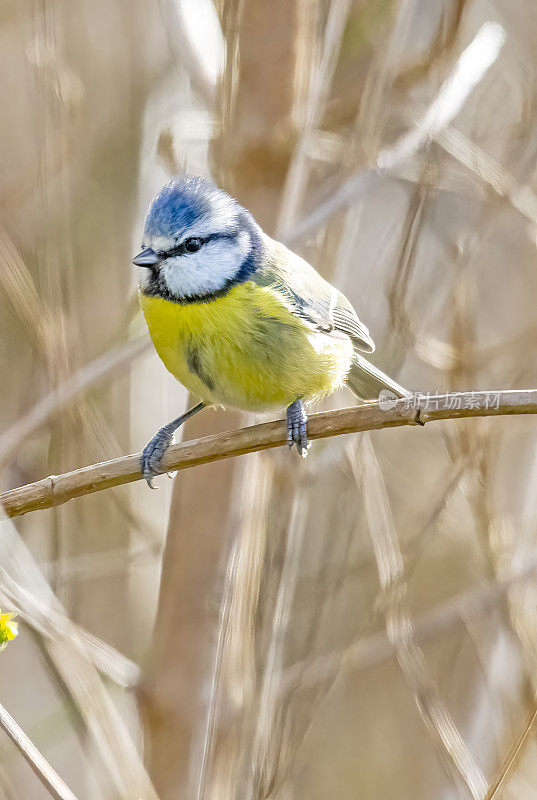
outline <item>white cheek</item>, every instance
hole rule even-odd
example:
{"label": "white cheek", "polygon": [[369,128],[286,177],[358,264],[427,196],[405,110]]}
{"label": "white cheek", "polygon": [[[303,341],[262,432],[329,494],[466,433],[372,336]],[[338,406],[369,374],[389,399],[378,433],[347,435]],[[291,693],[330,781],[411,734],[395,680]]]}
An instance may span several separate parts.
{"label": "white cheek", "polygon": [[162,268],[162,273],[166,284],[171,293],[179,297],[202,296],[216,292],[223,288],[227,282],[234,278],[246,256],[250,245],[250,236],[246,233],[241,233],[236,240],[219,239],[206,243],[198,252],[167,259]]}

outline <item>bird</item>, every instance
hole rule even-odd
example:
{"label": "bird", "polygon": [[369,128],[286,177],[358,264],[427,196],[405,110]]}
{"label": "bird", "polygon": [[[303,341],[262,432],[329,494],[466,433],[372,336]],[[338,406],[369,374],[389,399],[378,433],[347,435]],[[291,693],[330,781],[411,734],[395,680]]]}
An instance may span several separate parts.
{"label": "bird", "polygon": [[140,463],[142,475],[152,489],[154,476],[162,473],[162,457],[174,438],[175,431],[188,419],[206,407],[229,407],[257,412],[286,408],[287,443],[303,457],[308,454],[307,409],[311,403],[345,385],[361,400],[376,399],[383,390],[400,399],[410,393],[368,361],[361,353],[372,353],[376,345],[348,299],[318,273],[312,265],[264,232],[250,212],[208,178],[185,174],[170,181],[155,195],[146,214],[141,251],[132,261],[138,269],[138,292],[141,309],[156,351],[168,371],[201,401],[160,429],[143,450]]}

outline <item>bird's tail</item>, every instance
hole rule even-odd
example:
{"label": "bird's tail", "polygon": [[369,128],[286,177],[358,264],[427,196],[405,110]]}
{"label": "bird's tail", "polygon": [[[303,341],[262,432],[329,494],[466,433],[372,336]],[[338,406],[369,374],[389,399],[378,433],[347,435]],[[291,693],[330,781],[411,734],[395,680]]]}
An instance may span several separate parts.
{"label": "bird's tail", "polygon": [[389,377],[359,354],[355,352],[352,365],[347,378],[347,384],[353,393],[359,398],[369,400],[378,399],[381,391],[387,391],[392,393],[399,398],[410,396],[410,392],[401,386],[394,380]]}

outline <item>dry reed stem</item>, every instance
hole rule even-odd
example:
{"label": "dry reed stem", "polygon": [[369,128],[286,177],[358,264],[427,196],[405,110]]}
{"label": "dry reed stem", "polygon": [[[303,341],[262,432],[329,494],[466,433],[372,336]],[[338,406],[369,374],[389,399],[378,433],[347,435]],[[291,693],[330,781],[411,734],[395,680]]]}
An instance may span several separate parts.
{"label": "dry reed stem", "polygon": [[471,93],[497,59],[503,46],[505,35],[503,28],[497,23],[488,22],[483,25],[473,40],[459,58],[450,76],[445,80],[432,103],[423,115],[408,132],[402,135],[393,146],[385,148],[379,152],[374,169],[360,171],[352,176],[338,189],[307,216],[291,227],[282,238],[289,245],[301,240],[315,232],[340,209],[363,198],[369,189],[377,181],[378,173],[384,174],[421,150],[423,146],[440,136],[455,118],[462,108]]}
{"label": "dry reed stem", "polygon": [[370,437],[364,437],[360,450],[353,462],[353,471],[362,486],[367,524],[377,563],[379,578],[386,605],[386,629],[387,635],[394,648],[394,655],[428,732],[445,768],[446,773],[456,787],[462,779],[474,800],[482,800],[487,788],[485,779],[455,724],[443,700],[421,649],[415,639],[413,624],[407,609],[402,555],[398,541],[397,533],[385,485]]}
{"label": "dry reed stem", "polygon": [[[412,619],[413,636],[416,643],[422,644],[457,629],[466,627],[468,620],[491,609],[508,594],[512,588],[536,579],[537,575],[537,560],[533,559],[521,570],[508,579],[486,581],[475,589],[460,593]],[[393,658],[395,654],[395,647],[385,630],[380,632],[358,639],[347,648],[312,660],[298,662],[287,668],[282,679],[281,691],[284,696],[295,689],[299,684],[301,689],[309,689],[326,682],[334,680],[340,674],[369,669]]]}
{"label": "dry reed stem", "polygon": [[310,161],[308,147],[311,143],[312,132],[319,127],[333,77],[351,5],[350,0],[337,0],[330,5],[321,49],[318,55],[319,59],[312,70],[304,112],[305,117],[299,140],[289,166],[282,195],[276,228],[276,238],[280,238],[290,223],[295,221],[297,209],[301,206],[310,172]]}
{"label": "dry reed stem", "polygon": [[0,725],[18,749],[40,781],[46,788],[51,796],[57,800],[77,800],[76,796],[70,790],[34,744],[2,705],[0,705]]}
{"label": "dry reed stem", "polygon": [[[49,586],[41,570],[11,523],[6,523],[12,526],[0,535],[0,606],[14,612],[36,632],[47,640],[53,640],[62,635],[66,641],[77,643],[78,648],[93,665],[107,678],[124,687],[133,687],[139,682],[140,668],[124,655],[107,643],[70,619]],[[6,521],[0,518],[0,529]]]}
{"label": "dry reed stem", "polygon": [[106,677],[122,687],[133,687],[137,685],[140,677],[140,668],[133,662],[106,642],[70,620],[62,609],[52,602],[48,602],[37,593],[32,593],[18,582],[12,579],[5,568],[0,567],[0,599],[3,606],[16,613],[31,628],[46,639],[53,641],[61,635],[67,640],[80,642],[80,650],[87,660]]}
{"label": "dry reed stem", "polygon": [[163,4],[161,12],[164,18],[164,28],[167,34],[170,49],[188,75],[192,85],[207,108],[212,109],[216,100],[217,75],[213,75],[204,58],[204,46],[200,38],[193,35],[187,19],[188,13],[181,3],[169,2]]}
{"label": "dry reed stem", "polygon": [[[390,410],[384,410],[375,402],[314,414],[309,417],[308,433],[311,440],[352,433],[409,425],[424,424],[429,421],[519,414],[537,414],[537,389],[517,390],[466,392],[445,395],[415,396],[397,401]],[[140,452],[86,467],[56,476],[50,476],[37,482],[13,489],[0,494],[0,502],[7,516],[14,517],[28,512],[57,506],[71,499],[141,479]],[[174,445],[169,448],[163,460],[164,471],[179,470],[248,453],[282,446],[287,440],[286,426],[281,419]],[[452,409],[449,405],[461,406]]]}
{"label": "dry reed stem", "polygon": [[207,715],[204,723],[199,767],[192,776],[193,785],[192,796],[199,800],[210,797],[212,792],[224,791],[222,787],[239,782],[240,759],[225,756],[229,747],[236,749],[239,735],[236,731],[230,744],[226,742],[222,753],[215,757],[218,722],[227,698],[231,698],[234,711],[235,727],[242,730],[245,725],[243,713],[254,705],[256,689],[256,627],[259,623],[257,613],[264,572],[267,526],[267,504],[264,499],[271,494],[274,464],[264,462],[258,457],[244,463],[245,469],[238,470],[233,480],[242,499],[236,515],[232,515],[229,528],[238,532],[227,563],[224,587],[222,595],[215,656],[210,676],[210,689]]}
{"label": "dry reed stem", "polygon": [[450,127],[439,133],[436,140],[446,151],[472,171],[493,188],[498,195],[506,197],[517,211],[532,222],[537,222],[537,196],[529,185],[517,186],[515,177],[511,174],[496,160],[454,127]]}
{"label": "dry reed stem", "polygon": [[307,499],[303,482],[294,494],[281,571],[274,605],[272,611],[271,629],[259,689],[259,695],[251,755],[251,769],[245,797],[251,800],[268,797],[274,785],[279,764],[285,752],[281,728],[278,718],[280,711],[278,700],[282,697],[279,691],[283,669],[286,638],[289,634],[292,611],[299,574],[301,549],[306,531],[307,511]]}
{"label": "dry reed stem", "polygon": [[110,350],[80,369],[50,392],[0,436],[0,469],[12,457],[27,439],[84,392],[109,375],[116,377],[120,371],[128,366],[149,347],[150,342],[147,336],[142,336]]}
{"label": "dry reed stem", "polygon": [[[157,800],[157,795],[144,766],[127,724],[121,716],[97,670],[97,663],[111,665],[111,649],[101,642],[97,653],[95,637],[81,635],[80,629],[67,617],[63,608],[42,575],[36,562],[11,521],[2,518],[0,522],[0,601],[5,605],[32,616],[44,633],[44,647],[62,686],[77,710],[98,756],[118,796],[148,800]],[[123,670],[123,666],[115,659],[114,671]]]}

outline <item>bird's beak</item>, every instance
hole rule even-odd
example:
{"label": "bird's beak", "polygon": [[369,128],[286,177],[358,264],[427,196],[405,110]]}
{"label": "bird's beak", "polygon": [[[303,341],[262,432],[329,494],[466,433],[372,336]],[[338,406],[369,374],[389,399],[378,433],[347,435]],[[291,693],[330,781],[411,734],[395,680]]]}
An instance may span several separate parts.
{"label": "bird's beak", "polygon": [[151,248],[147,248],[141,252],[133,259],[132,263],[137,266],[144,267],[150,267],[155,266],[159,261],[159,257]]}

